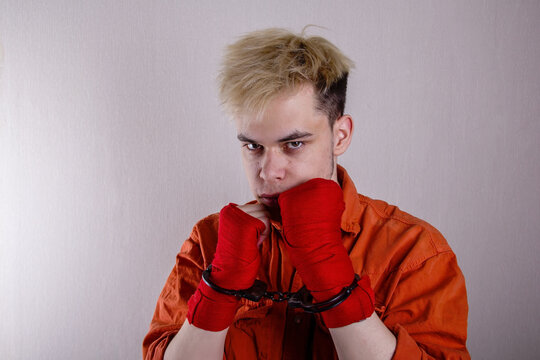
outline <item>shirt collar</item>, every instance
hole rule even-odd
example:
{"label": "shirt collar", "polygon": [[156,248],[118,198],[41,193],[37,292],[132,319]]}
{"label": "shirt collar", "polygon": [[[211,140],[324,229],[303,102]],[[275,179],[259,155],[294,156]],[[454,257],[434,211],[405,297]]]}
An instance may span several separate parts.
{"label": "shirt collar", "polygon": [[345,209],[342,216],[341,225],[342,230],[352,233],[356,236],[361,230],[360,224],[361,206],[356,188],[352,180],[344,168],[337,164],[337,169],[338,181],[342,188],[345,205]]}

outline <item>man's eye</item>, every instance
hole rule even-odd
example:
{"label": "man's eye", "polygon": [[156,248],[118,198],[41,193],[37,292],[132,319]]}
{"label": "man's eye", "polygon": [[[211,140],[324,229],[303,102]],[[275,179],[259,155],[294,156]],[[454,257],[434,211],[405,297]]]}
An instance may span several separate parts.
{"label": "man's eye", "polygon": [[259,150],[261,147],[261,145],[253,143],[249,143],[245,145],[248,150],[252,151]]}
{"label": "man's eye", "polygon": [[304,144],[302,141],[294,141],[286,143],[287,148],[293,150],[301,148]]}

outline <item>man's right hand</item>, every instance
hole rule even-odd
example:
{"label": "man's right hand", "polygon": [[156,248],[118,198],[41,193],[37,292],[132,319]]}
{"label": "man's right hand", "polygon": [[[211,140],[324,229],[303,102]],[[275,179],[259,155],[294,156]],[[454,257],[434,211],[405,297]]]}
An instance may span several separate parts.
{"label": "man's right hand", "polygon": [[[235,290],[247,289],[253,285],[260,263],[260,258],[258,246],[267,234],[269,227],[269,220],[263,206],[258,204],[244,205],[240,207],[234,204],[230,204],[221,209],[218,236],[218,242],[212,265],[211,281],[223,288]],[[230,326],[235,315],[238,298],[220,293],[212,289],[201,280],[200,284],[188,303],[188,312],[187,317],[189,322],[199,328],[210,331],[220,331]]]}
{"label": "man's right hand", "polygon": [[259,203],[249,204],[242,205],[236,206],[247,214],[261,221],[265,224],[265,229],[262,233],[257,240],[257,245],[259,248],[263,241],[268,237],[270,230],[270,220],[271,216],[267,208],[263,205]]}
{"label": "man's right hand", "polygon": [[218,286],[229,289],[237,290],[246,289],[252,286],[258,271],[260,260],[260,256],[257,245],[260,239],[264,237],[267,226],[264,220],[266,215],[264,209],[258,204],[238,206],[234,204],[229,204],[222,209],[220,213],[220,220],[218,234],[218,242],[214,258],[212,262],[212,273],[211,278]]}

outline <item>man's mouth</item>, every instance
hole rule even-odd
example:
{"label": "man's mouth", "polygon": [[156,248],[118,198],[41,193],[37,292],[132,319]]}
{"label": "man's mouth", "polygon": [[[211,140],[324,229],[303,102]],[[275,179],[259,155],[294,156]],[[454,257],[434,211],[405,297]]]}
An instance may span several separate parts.
{"label": "man's mouth", "polygon": [[261,194],[259,197],[260,201],[262,204],[272,208],[278,207],[278,199],[279,193],[275,193],[277,194]]}

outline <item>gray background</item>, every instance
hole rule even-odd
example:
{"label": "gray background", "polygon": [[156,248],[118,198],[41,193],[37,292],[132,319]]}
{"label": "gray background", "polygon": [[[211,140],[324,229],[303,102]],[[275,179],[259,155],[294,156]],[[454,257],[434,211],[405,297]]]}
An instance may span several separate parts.
{"label": "gray background", "polygon": [[340,160],[355,180],[359,192],[393,203],[439,228],[456,253],[467,282],[470,307],[468,345],[474,359],[533,359],[540,351],[540,293],[538,256],[540,249],[540,1],[284,1],[264,2],[246,1],[3,1],[0,6],[0,40],[3,56],[0,75],[0,349],[3,359],[140,359],[141,341],[147,330],[157,298],[182,243],[195,221],[229,202],[249,201],[250,195],[242,170],[233,126],[220,111],[215,80],[223,47],[244,32],[277,25],[298,31],[308,23],[327,27],[309,31],[329,38],[357,63],[351,78],[347,110],[357,122],[352,148]]}

